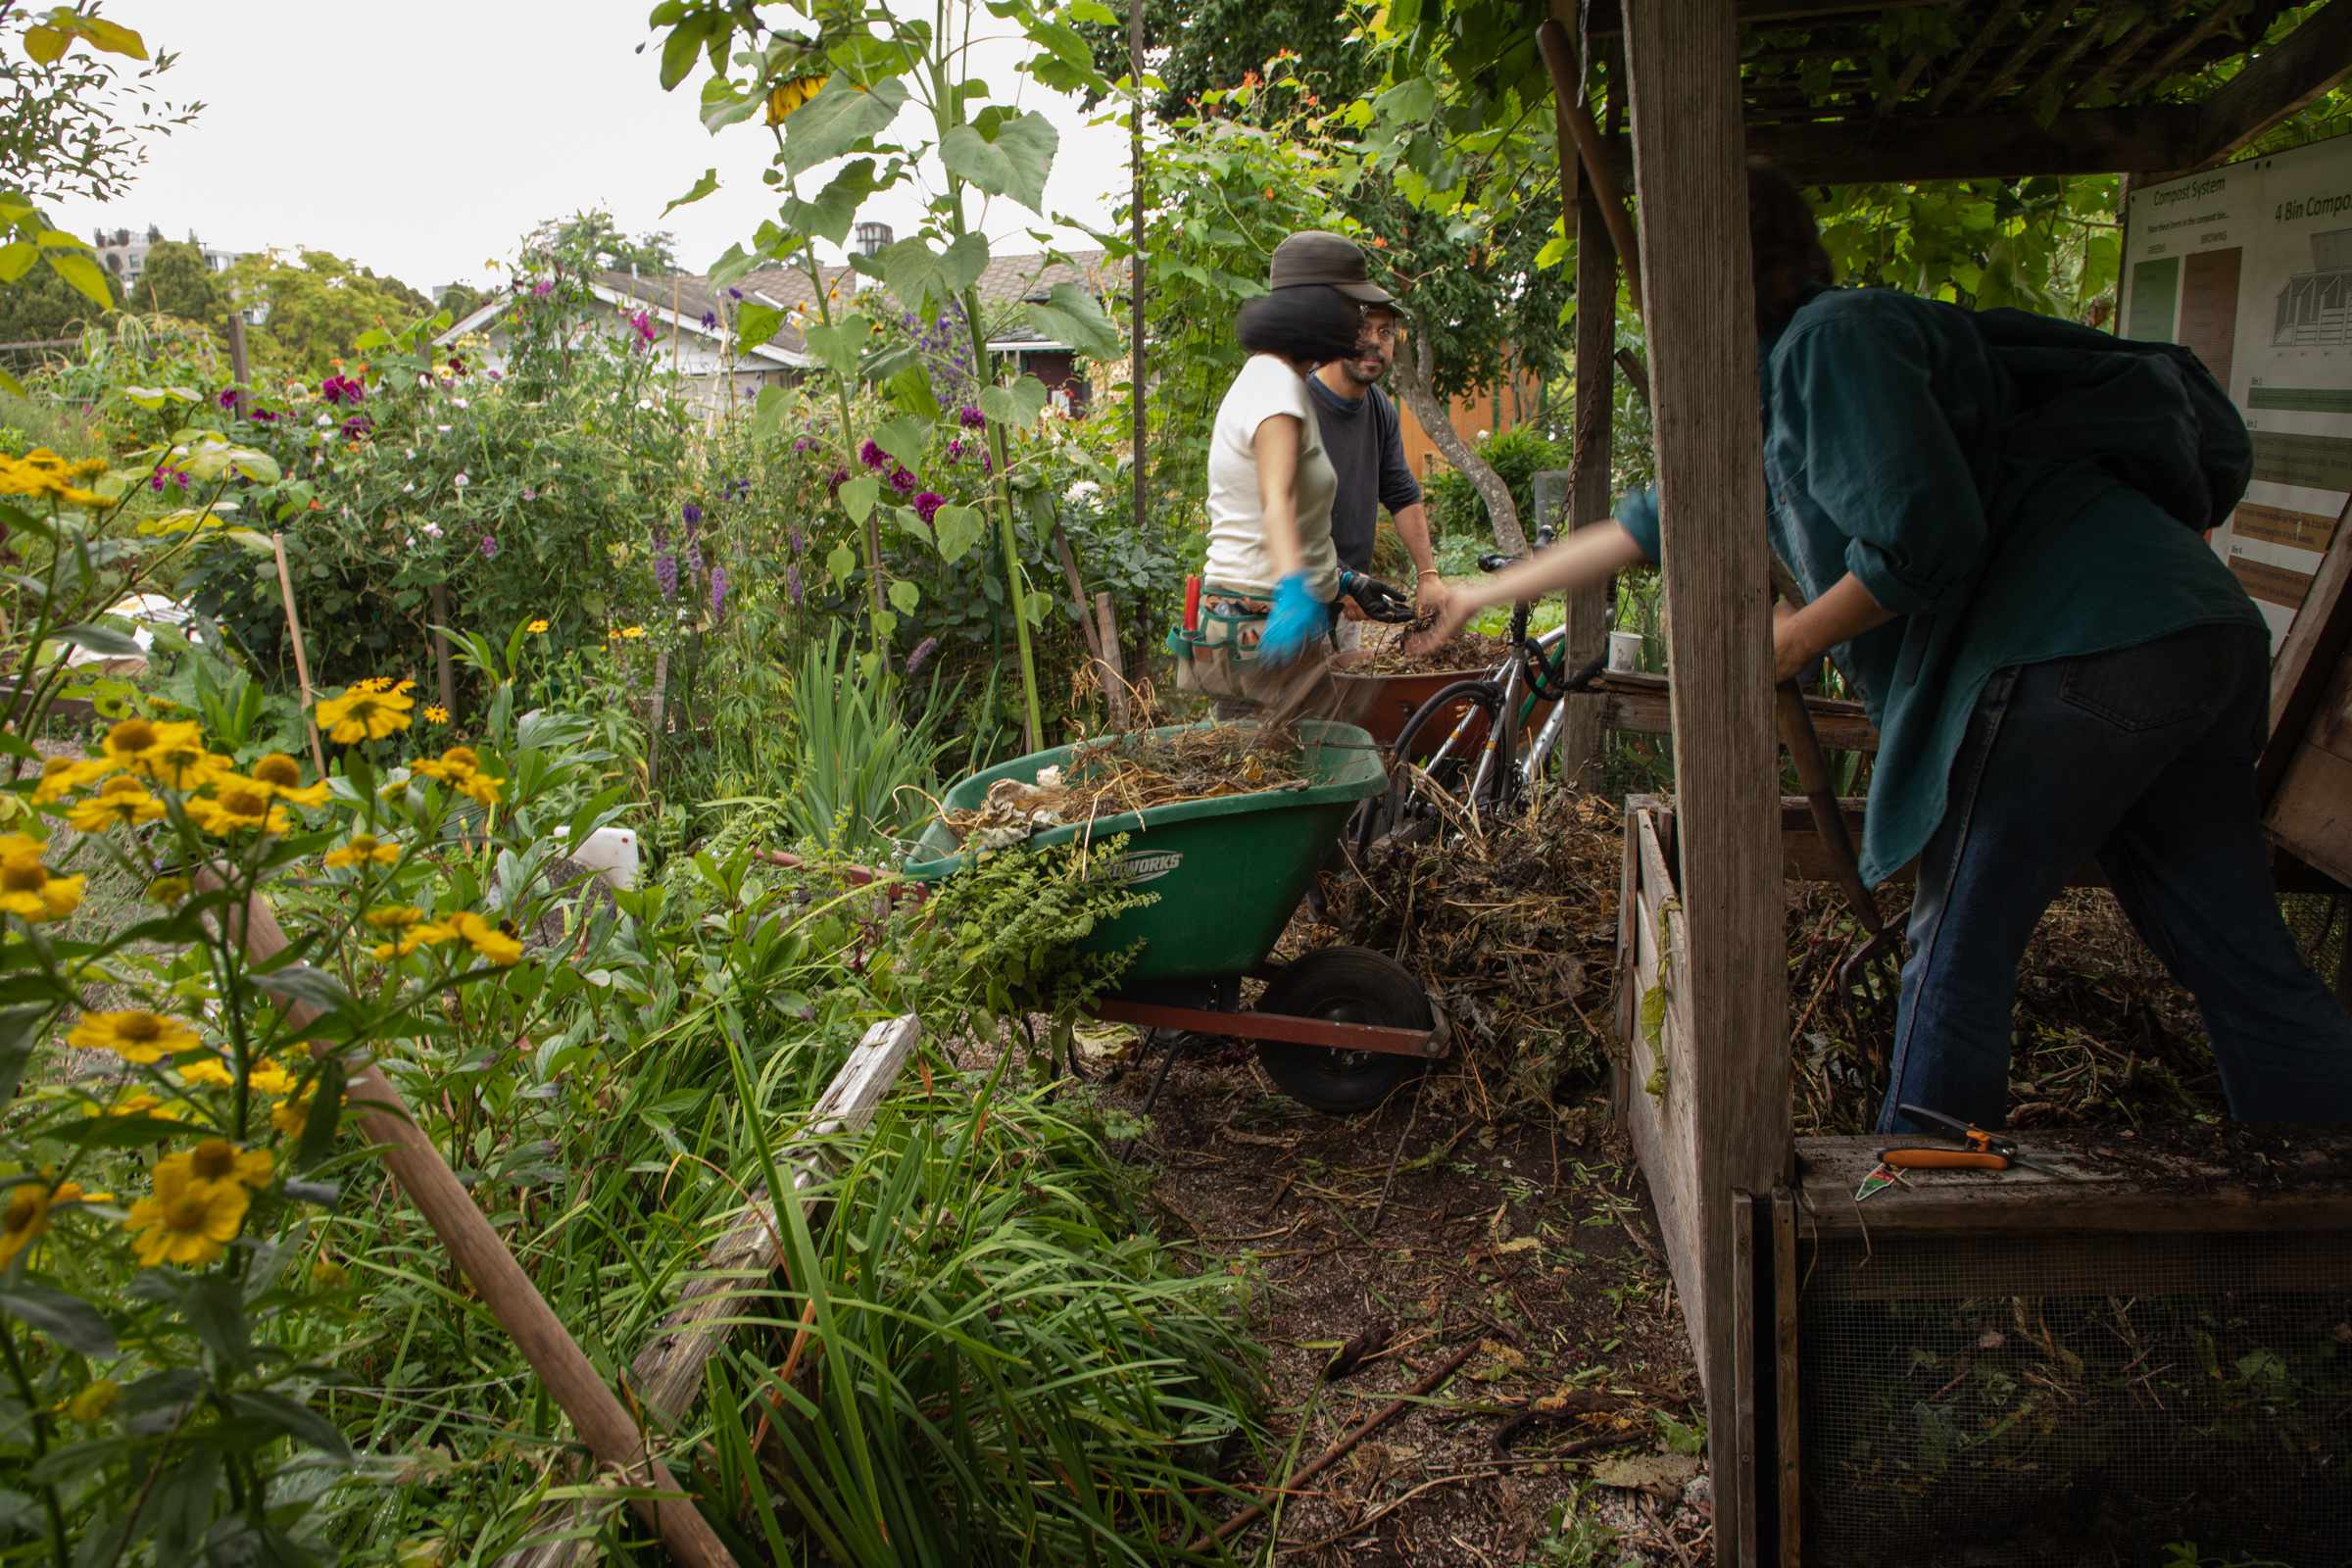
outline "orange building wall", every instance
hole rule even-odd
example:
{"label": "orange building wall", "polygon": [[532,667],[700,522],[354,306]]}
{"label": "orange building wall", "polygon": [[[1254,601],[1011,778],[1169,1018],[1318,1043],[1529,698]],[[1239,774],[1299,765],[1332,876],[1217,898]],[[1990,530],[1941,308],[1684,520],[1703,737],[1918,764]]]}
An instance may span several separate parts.
{"label": "orange building wall", "polygon": [[[1480,431],[1492,435],[1509,429],[1522,420],[1512,417],[1515,410],[1523,412],[1526,420],[1535,417],[1537,390],[1532,381],[1518,387],[1516,401],[1509,390],[1487,389],[1457,397],[1451,407],[1452,425],[1461,438],[1475,446]],[[1426,480],[1435,472],[1449,466],[1412,413],[1399,399],[1400,432],[1407,464],[1416,477]]]}

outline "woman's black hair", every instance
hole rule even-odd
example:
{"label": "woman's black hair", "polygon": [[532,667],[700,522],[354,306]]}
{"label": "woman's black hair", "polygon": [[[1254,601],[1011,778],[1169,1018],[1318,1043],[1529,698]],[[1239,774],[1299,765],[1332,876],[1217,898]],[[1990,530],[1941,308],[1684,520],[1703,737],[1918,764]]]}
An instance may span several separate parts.
{"label": "woman's black hair", "polygon": [[1312,284],[1280,288],[1244,304],[1237,318],[1238,341],[1250,352],[1272,354],[1289,361],[1316,365],[1352,356],[1359,342],[1363,306],[1330,285]]}
{"label": "woman's black hair", "polygon": [[1811,292],[1834,283],[1833,266],[1821,240],[1811,207],[1797,185],[1760,159],[1749,161],[1746,172],[1752,271],[1758,331],[1768,334],[1783,325]]}

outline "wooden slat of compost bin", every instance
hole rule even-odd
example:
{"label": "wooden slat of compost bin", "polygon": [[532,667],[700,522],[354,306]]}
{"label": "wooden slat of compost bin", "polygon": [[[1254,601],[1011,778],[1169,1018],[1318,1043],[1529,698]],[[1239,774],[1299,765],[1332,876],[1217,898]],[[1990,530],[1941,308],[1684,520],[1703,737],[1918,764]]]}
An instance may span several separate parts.
{"label": "wooden slat of compost bin", "polygon": [[[674,1423],[687,1412],[702,1383],[704,1367],[735,1326],[733,1318],[743,1303],[769,1295],[782,1252],[768,1190],[761,1185],[733,1219],[631,1366],[631,1387],[638,1401],[663,1423]],[[863,1131],[920,1041],[919,1018],[909,1013],[871,1026],[808,1115],[799,1138],[781,1160],[795,1191],[807,1191],[822,1181],[835,1162],[839,1144],[824,1141]],[[532,1544],[502,1558],[500,1568],[570,1568],[591,1545],[593,1519],[606,1505],[592,1498],[567,1498],[549,1504],[532,1523]]]}

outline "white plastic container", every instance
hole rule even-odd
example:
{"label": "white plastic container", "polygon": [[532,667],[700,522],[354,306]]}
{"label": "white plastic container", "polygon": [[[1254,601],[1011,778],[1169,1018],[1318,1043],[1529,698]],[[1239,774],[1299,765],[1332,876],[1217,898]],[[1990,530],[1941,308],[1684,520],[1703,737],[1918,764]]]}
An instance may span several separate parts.
{"label": "white plastic container", "polygon": [[[609,825],[593,831],[576,850],[564,850],[567,858],[596,871],[600,879],[613,889],[627,889],[636,886],[640,865],[639,836],[632,830]],[[569,837],[567,828],[558,827],[553,834],[560,845]]]}
{"label": "white plastic container", "polygon": [[1643,640],[1640,632],[1618,630],[1608,632],[1607,669],[1616,672],[1634,672],[1638,669],[1640,654]]}

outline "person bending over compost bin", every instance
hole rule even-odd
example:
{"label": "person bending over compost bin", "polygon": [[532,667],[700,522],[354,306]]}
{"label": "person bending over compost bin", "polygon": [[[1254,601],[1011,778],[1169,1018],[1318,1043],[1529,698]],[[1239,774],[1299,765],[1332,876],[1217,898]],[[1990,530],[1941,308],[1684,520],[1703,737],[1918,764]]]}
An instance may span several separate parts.
{"label": "person bending over compost bin", "polygon": [[1244,305],[1238,317],[1238,336],[1250,355],[1219,405],[1209,443],[1207,501],[1209,535],[1198,621],[1173,635],[1180,688],[1218,698],[1222,705],[1258,704],[1290,715],[1311,705],[1328,715],[1339,707],[1330,677],[1334,605],[1345,587],[1360,596],[1385,590],[1342,566],[1333,540],[1333,507],[1339,484],[1305,384],[1316,366],[1356,352],[1364,306],[1328,284],[1280,288]]}
{"label": "person bending over compost bin", "polygon": [[[2268,724],[2268,636],[2262,615],[2201,535],[2234,506],[2251,469],[2244,423],[2190,353],[2006,310],[1979,314],[1885,290],[1832,288],[1831,268],[1802,194],[1772,171],[1751,167],[1748,183],[1770,538],[1809,601],[1775,620],[1776,677],[1796,678],[1833,655],[1882,736],[1866,814],[1861,872],[1874,885],[1916,857],[1919,874],[1881,1131],[1917,1131],[1897,1108],[1911,1102],[1990,1127],[2004,1121],[2016,969],[2034,928],[2071,870],[2094,857],[2138,932],[2201,1006],[2232,1116],[2249,1121],[2352,1122],[2352,1020],[2301,958],[2282,921],[2269,868],[2252,769]],[[1457,589],[1421,643],[1438,643],[1484,607],[1593,583],[1660,552],[1656,500],[1644,490],[1541,556]]]}

